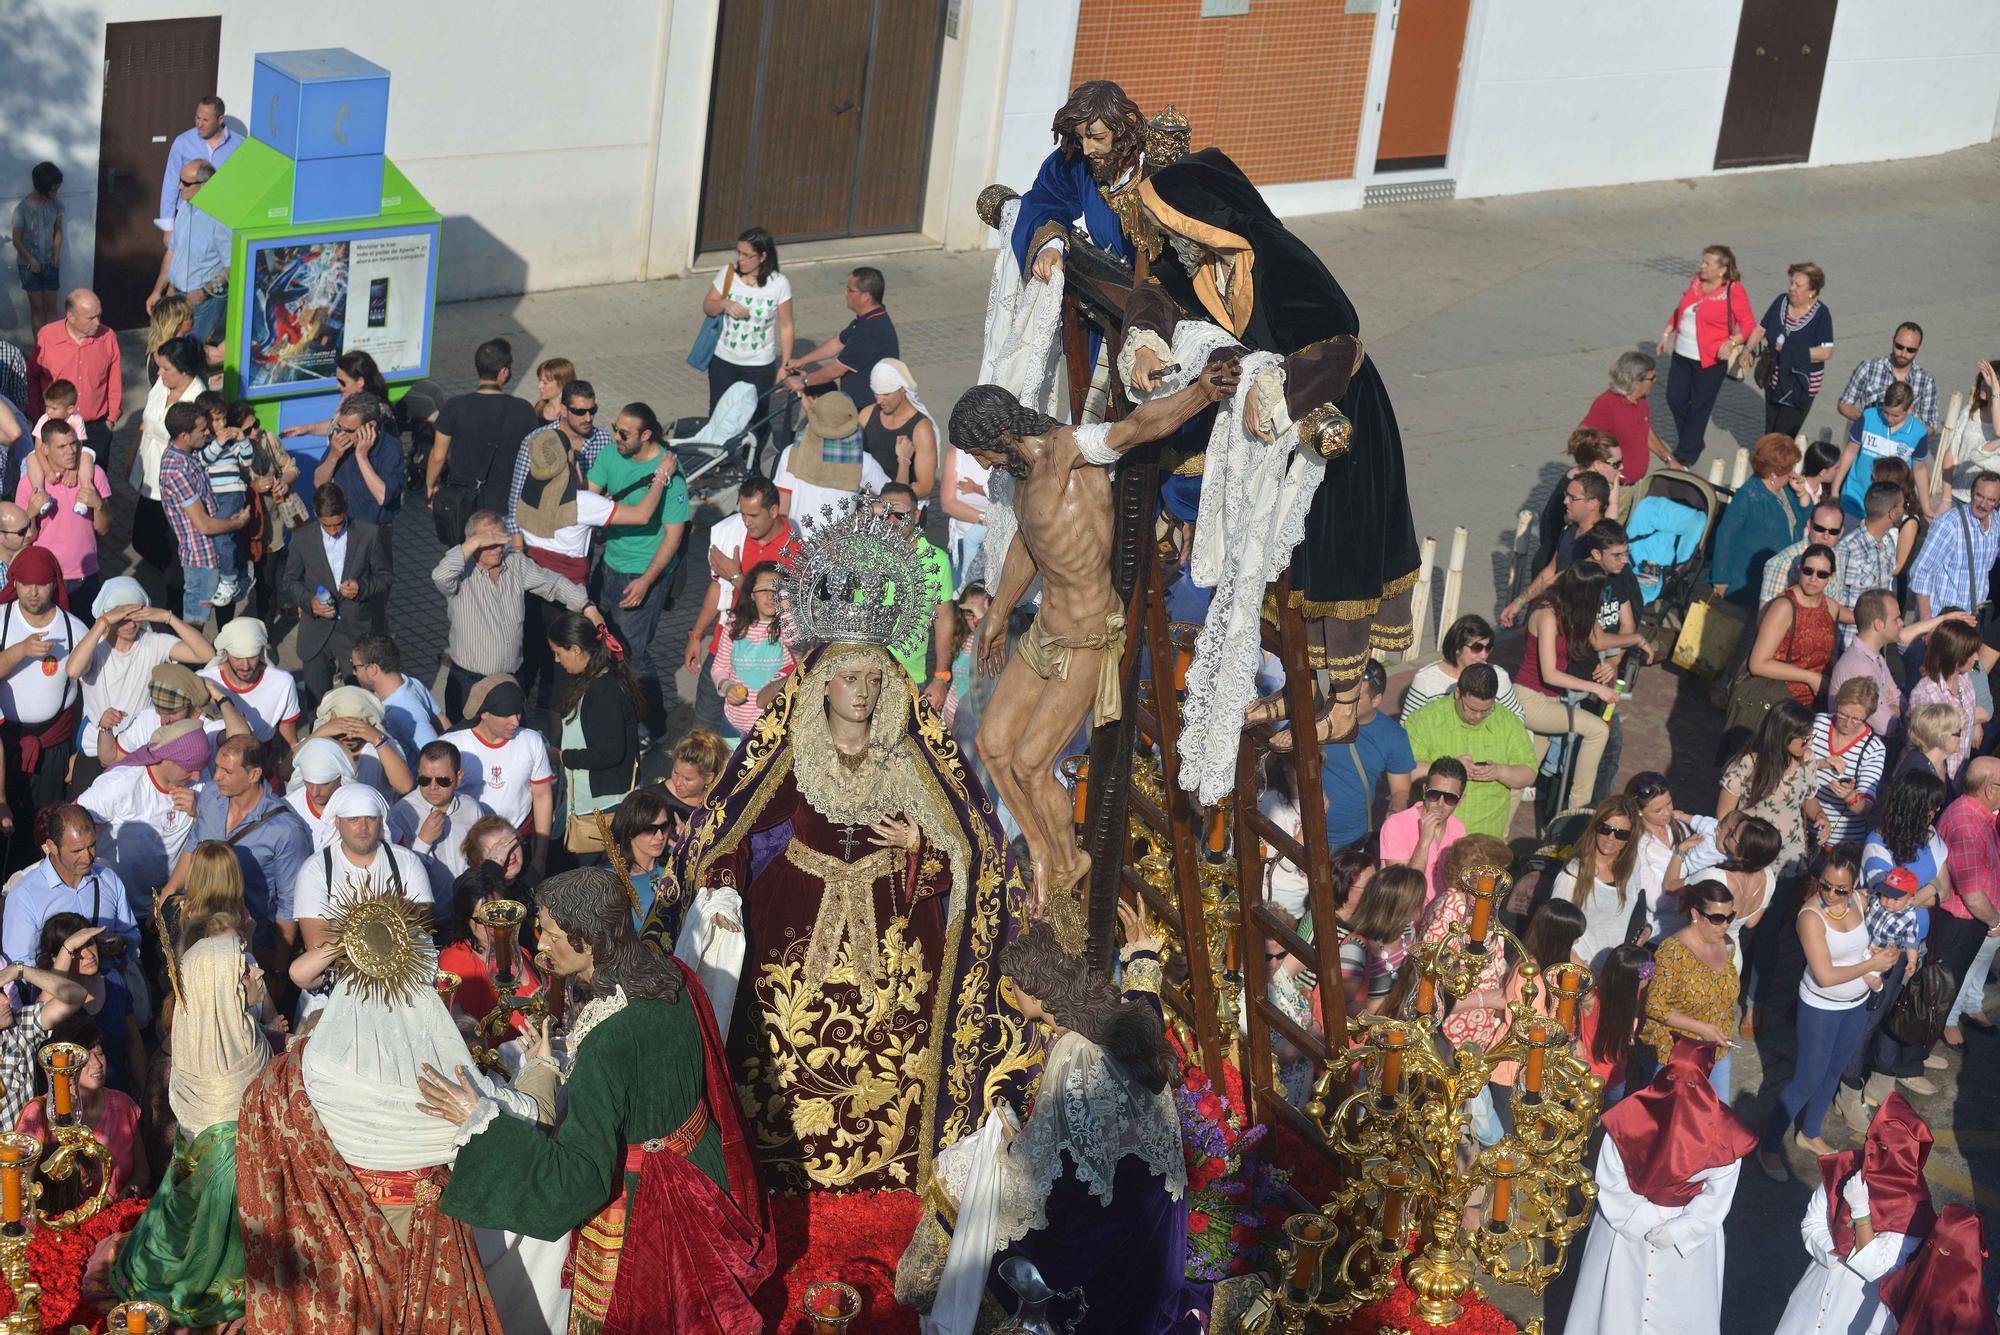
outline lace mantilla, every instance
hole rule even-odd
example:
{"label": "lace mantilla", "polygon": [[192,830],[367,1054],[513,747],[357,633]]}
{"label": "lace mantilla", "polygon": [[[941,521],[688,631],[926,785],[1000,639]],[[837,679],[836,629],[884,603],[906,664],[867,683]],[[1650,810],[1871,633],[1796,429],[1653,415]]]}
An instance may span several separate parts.
{"label": "lace mantilla", "polygon": [[1125,1075],[1097,1045],[1072,1032],[1059,1039],[1051,1053],[1032,1117],[1007,1149],[1002,1199],[996,1233],[996,1250],[1047,1224],[1046,1197],[1068,1160],[1080,1182],[1104,1205],[1111,1205],[1117,1164],[1130,1155],[1140,1159],[1178,1201],[1186,1191],[1186,1175],[1179,1120],[1170,1088],[1151,1093]]}
{"label": "lace mantilla", "polygon": [[[791,712],[793,776],[801,798],[827,821],[848,825],[870,825],[895,815],[914,820],[930,845],[947,853],[956,903],[962,901],[971,853],[950,811],[941,807],[921,781],[908,730],[913,692],[902,669],[878,646],[858,646],[829,651],[800,684],[798,698]],[[857,653],[870,655],[882,669],[885,684],[870,725],[870,753],[857,772],[842,765],[827,726],[825,703],[826,686],[836,667]]]}
{"label": "lace mantilla", "polygon": [[[1018,198],[1002,207],[999,223],[1000,244],[989,289],[978,381],[1007,388],[1024,406],[1066,423],[1069,419],[1060,342],[1064,272],[1059,267],[1047,281],[1024,281],[1010,241],[1019,209]],[[983,550],[989,584],[996,583],[1017,526],[1012,510],[1013,478],[998,469],[989,478],[989,501]]]}
{"label": "lace mantilla", "polygon": [[[1256,696],[1256,672],[1261,663],[1259,620],[1265,586],[1288,566],[1294,548],[1303,540],[1307,514],[1326,467],[1319,455],[1295,449],[1296,432],[1284,409],[1282,359],[1268,352],[1252,352],[1243,359],[1243,387],[1217,415],[1208,450],[1190,573],[1195,583],[1216,590],[1189,669],[1182,725],[1180,784],[1204,805],[1214,805],[1235,788],[1236,757],[1244,710]],[[1275,438],[1269,445],[1248,431],[1244,422],[1248,385],[1257,384],[1261,410],[1269,412]]]}
{"label": "lace mantilla", "polygon": [[579,1009],[575,1022],[570,1029],[567,1042],[567,1060],[562,1069],[562,1079],[567,1083],[584,1040],[597,1026],[626,1008],[629,1002],[621,985],[611,995],[594,998]]}

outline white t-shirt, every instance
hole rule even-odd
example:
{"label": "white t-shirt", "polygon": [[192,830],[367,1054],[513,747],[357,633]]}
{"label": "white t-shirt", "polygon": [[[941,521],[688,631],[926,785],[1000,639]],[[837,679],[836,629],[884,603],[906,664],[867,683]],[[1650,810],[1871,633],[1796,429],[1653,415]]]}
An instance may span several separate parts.
{"label": "white t-shirt", "polygon": [[[366,870],[350,863],[338,842],[309,856],[300,867],[294,895],[294,912],[297,919],[326,919],[337,896],[372,894],[394,889],[398,873],[402,882],[401,892],[405,898],[428,905],[434,903],[430,881],[417,854],[384,841],[378,849],[374,861]],[[330,861],[335,884],[330,892],[325,876]]]}
{"label": "white t-shirt", "polygon": [[1697,309],[1700,303],[1699,299],[1688,304],[1678,323],[1673,350],[1675,355],[1698,361],[1700,357],[1699,345],[1696,331]]}
{"label": "white t-shirt", "polygon": [[313,845],[315,849],[330,836],[333,830],[332,819],[314,808],[307,790],[302,786],[286,795],[285,801],[305,823],[311,832]]}
{"label": "white t-shirt", "polygon": [[[763,366],[778,360],[775,329],[778,307],[793,297],[789,281],[782,272],[776,272],[761,286],[752,285],[739,272],[728,292],[728,299],[743,304],[749,312],[747,320],[725,315],[714,355],[724,361],[741,366]],[[717,272],[711,287],[721,294],[729,269]]]}
{"label": "white t-shirt", "polygon": [[[747,526],[739,514],[731,514],[719,520],[711,527],[709,541],[710,552],[721,552],[740,565],[743,545],[747,537]],[[725,620],[733,605],[734,583],[715,574],[711,565],[709,573],[718,590],[718,609],[720,617]]]}
{"label": "white t-shirt", "polygon": [[77,797],[105,832],[99,844],[99,856],[119,874],[137,911],[143,906],[149,912],[152,898],[166,882],[193,829],[193,817],[174,808],[169,791],[161,788],[146,767],[136,765],[106,769]]}
{"label": "white t-shirt", "polygon": [[554,776],[546,743],[538,732],[522,727],[510,741],[496,745],[479,736],[473,728],[451,731],[441,739],[455,745],[461,753],[462,771],[461,794],[483,803],[493,812],[517,827],[525,823],[532,813],[533,790],[536,785],[552,783]]}
{"label": "white t-shirt", "polygon": [[143,628],[130,647],[122,652],[114,648],[109,635],[100,640],[81,679],[87,745],[94,748],[96,720],[109,710],[118,709],[130,716],[149,706],[148,682],[153,669],[169,660],[173,650],[180,642],[179,637]]}
{"label": "white t-shirt", "polygon": [[616,503],[606,496],[580,489],[576,494],[577,522],[557,529],[551,537],[543,538],[522,529],[522,537],[526,545],[575,558],[586,558],[589,553],[592,529],[605,527],[610,521]]}
{"label": "white t-shirt", "polygon": [[[990,469],[964,450],[953,446],[957,478],[962,482],[973,482],[989,490],[981,493],[961,493],[956,497],[958,501],[980,512],[983,517],[990,504]],[[948,527],[949,540],[956,542],[962,540],[970,530],[978,525],[950,516]]]}
{"label": "white t-shirt", "polygon": [[[1626,940],[1628,927],[1638,893],[1637,886],[1629,884],[1624,904],[1620,904],[1616,885],[1596,880],[1590,892],[1581,905],[1586,921],[1585,929],[1573,948],[1575,955],[1584,960],[1594,971],[1599,965],[1603,954]],[[1555,899],[1570,900],[1577,878],[1571,867],[1566,867],[1555,876],[1550,896]]]}
{"label": "white t-shirt", "polygon": [[282,723],[296,721],[301,711],[295,679],[291,673],[267,663],[257,681],[248,690],[239,690],[226,679],[219,664],[201,669],[199,675],[222,685],[259,741],[268,742]]}
{"label": "white t-shirt", "polygon": [[66,662],[70,649],[88,628],[58,607],[45,627],[33,627],[16,602],[0,606],[0,649],[8,648],[39,633],[47,637],[50,657],[24,662],[9,676],[0,680],[0,717],[35,729],[46,725],[61,712],[66,701],[76,700],[81,692],[66,674]]}
{"label": "white t-shirt", "polygon": [[[821,509],[830,505],[836,517],[851,508],[856,493],[805,482],[792,473],[789,466],[795,446],[788,446],[781,455],[773,479],[775,486],[782,492],[790,492],[789,517],[805,531],[805,524],[822,522]],[[891,480],[872,456],[863,453],[861,486],[877,494]]]}

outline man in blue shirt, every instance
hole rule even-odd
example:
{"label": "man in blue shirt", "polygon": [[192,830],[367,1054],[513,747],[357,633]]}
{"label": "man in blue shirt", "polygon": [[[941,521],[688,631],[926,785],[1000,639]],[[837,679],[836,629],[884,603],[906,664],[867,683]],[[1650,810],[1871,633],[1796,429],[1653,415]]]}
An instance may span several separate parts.
{"label": "man in blue shirt", "polygon": [[401,673],[400,651],[391,637],[371,632],[357,639],[351,652],[351,666],[353,682],[372,693],[383,704],[383,730],[393,738],[404,755],[413,765],[422,748],[438,738],[441,725],[439,706],[431,694],[420,682]]}
{"label": "man in blue shirt", "polygon": [[[855,405],[870,403],[874,397],[869,381],[874,365],[883,358],[900,356],[899,338],[883,302],[887,284],[880,269],[864,266],[851,271],[845,290],[845,302],[855,317],[842,331],[802,355],[781,361],[780,376],[791,393],[803,395],[807,388],[821,386],[837,380],[840,388]],[[809,372],[803,368],[810,363],[821,363]]]}
{"label": "man in blue shirt", "polygon": [[198,100],[193,126],[176,137],[170,147],[161,192],[161,204],[155,223],[163,231],[170,231],[177,198],[177,189],[184,170],[190,162],[201,161],[217,169],[242,145],[243,137],[226,126],[224,102],[218,96],[210,95]]}
{"label": "man in blue shirt", "polygon": [[148,315],[168,292],[185,296],[191,307],[195,336],[204,343],[212,342],[227,322],[224,299],[229,279],[231,230],[192,203],[196,193],[215,171],[207,160],[195,160],[182,168],[177,187],[181,196],[174,209],[166,249],[156,282],[144,305]]}
{"label": "man in blue shirt", "polygon": [[222,841],[234,852],[243,876],[245,905],[254,923],[252,943],[267,973],[282,973],[286,956],[275,948],[281,939],[289,945],[297,939],[291,899],[299,870],[311,851],[312,836],[303,819],[282,799],[273,794],[264,779],[269,761],[267,748],[252,735],[226,737],[216,751],[213,782],[202,785],[196,795],[193,832],[163,892],[169,896],[185,890],[193,849],[206,841]]}
{"label": "man in blue shirt", "polygon": [[136,959],[140,931],[130,906],[125,885],[114,870],[97,860],[97,836],[91,815],[79,805],[63,802],[51,811],[49,838],[41,845],[46,857],[25,871],[5,896],[4,920],[0,920],[0,948],[11,962],[30,963],[36,960],[44,921],[58,912],[74,912],[107,929],[101,941],[107,957],[106,974],[123,968],[119,956]]}
{"label": "man in blue shirt", "polygon": [[313,481],[316,489],[337,482],[347,495],[350,520],[375,525],[385,545],[401,506],[405,473],[403,447],[393,428],[394,420],[388,405],[371,393],[359,392],[346,396],[337,409],[329,435],[327,452],[315,470]]}
{"label": "man in blue shirt", "polygon": [[1379,661],[1370,659],[1362,672],[1357,709],[1357,731],[1351,741],[1324,746],[1321,764],[1321,782],[1326,801],[1326,820],[1330,847],[1336,850],[1361,844],[1373,828],[1372,809],[1378,787],[1386,777],[1390,814],[1407,807],[1414,776],[1419,768],[1403,726],[1377,709],[1387,685],[1387,672]]}

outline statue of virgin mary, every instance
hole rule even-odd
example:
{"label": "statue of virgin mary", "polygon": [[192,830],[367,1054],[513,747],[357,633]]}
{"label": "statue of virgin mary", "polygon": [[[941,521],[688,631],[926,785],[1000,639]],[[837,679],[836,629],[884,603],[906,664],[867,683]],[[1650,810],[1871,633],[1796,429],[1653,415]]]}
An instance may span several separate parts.
{"label": "statue of virgin mary", "polygon": [[928,1177],[934,1153],[979,1128],[990,1082],[1021,1065],[1019,1015],[1002,1002],[995,956],[1013,936],[1025,894],[989,800],[945,728],[890,652],[922,635],[927,604],[896,593],[924,587],[912,537],[867,508],[813,527],[784,593],[787,636],[804,655],[799,669],[737,750],[675,857],[675,890],[656,899],[643,935],[664,952],[673,949],[684,909],[706,891],[739,891],[747,950],[732,1017],[725,1021],[738,1090],[767,1179],[788,1190],[917,1189]]}

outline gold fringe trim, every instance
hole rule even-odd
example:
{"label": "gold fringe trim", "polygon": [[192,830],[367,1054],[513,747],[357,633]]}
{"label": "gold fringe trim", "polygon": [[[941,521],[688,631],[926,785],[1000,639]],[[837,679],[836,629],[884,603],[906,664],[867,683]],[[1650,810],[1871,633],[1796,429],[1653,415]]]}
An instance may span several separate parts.
{"label": "gold fringe trim", "polygon": [[1293,590],[1290,596],[1290,606],[1299,609],[1306,618],[1328,618],[1355,621],[1372,616],[1379,611],[1382,603],[1414,588],[1419,572],[1415,569],[1384,584],[1380,595],[1375,598],[1319,602],[1306,599],[1301,590]]}

